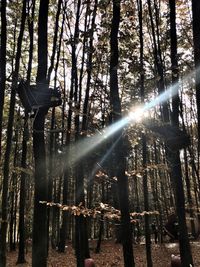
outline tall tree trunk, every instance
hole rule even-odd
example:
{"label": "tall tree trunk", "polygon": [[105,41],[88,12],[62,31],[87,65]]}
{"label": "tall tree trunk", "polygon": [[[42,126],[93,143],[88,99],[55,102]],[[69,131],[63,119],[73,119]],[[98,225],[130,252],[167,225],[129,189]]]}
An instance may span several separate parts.
{"label": "tall tree trunk", "polygon": [[[57,55],[56,59],[57,59],[55,70],[54,85],[54,89],[56,88],[57,82],[57,77],[58,65],[60,57],[61,44],[63,33],[64,15],[63,18],[60,35],[59,37],[58,44],[57,42],[58,36],[59,22],[62,0],[59,0],[58,5],[58,9],[57,9],[55,26],[53,44],[53,49],[51,57],[51,61],[50,66],[48,70],[48,79],[47,77],[48,84],[50,83],[50,79],[54,64],[56,53],[56,49],[58,45]],[[51,124],[50,128],[51,130],[50,134],[49,151],[49,158],[48,167],[49,171],[48,176],[48,201],[52,203],[53,183],[53,169],[55,157],[55,133],[53,133],[53,131],[55,127],[56,118],[54,117],[56,116],[55,111],[55,107],[53,107],[51,117]],[[52,213],[52,209],[48,209],[47,212],[47,236],[48,240],[47,242],[47,246],[49,246],[49,228],[51,221]]]}
{"label": "tall tree trunk", "polygon": [[11,97],[10,101],[9,114],[7,130],[7,136],[6,149],[4,158],[3,177],[3,181],[2,204],[2,217],[0,229],[0,265],[1,267],[5,267],[6,265],[6,243],[7,229],[8,195],[9,173],[9,167],[11,150],[12,142],[13,127],[15,102],[16,91],[19,71],[20,64],[21,50],[22,40],[24,31],[26,16],[26,0],[24,0],[23,3],[21,19],[21,23],[19,35],[17,43],[17,50],[15,64],[14,73],[13,73],[11,89]]}
{"label": "tall tree trunk", "polygon": [[[179,151],[174,151],[173,146],[169,148],[168,154],[171,171],[171,175],[172,181],[174,185],[175,198],[176,202],[176,209],[178,217],[179,227],[179,240],[180,250],[181,262],[183,266],[188,267],[193,264],[192,256],[190,248],[186,222],[185,205],[185,199],[183,185],[181,165],[180,159],[180,155]],[[179,87],[178,80],[179,76],[177,56],[177,45],[176,22],[176,9],[175,0],[169,0],[170,14],[170,26],[171,48],[171,54],[172,76],[172,82],[175,86]],[[179,105],[180,101],[178,93],[172,97],[172,114],[171,118],[172,120],[172,125],[179,128]]]}
{"label": "tall tree trunk", "polygon": [[[199,162],[200,146],[200,27],[199,29],[200,21],[200,15],[199,17],[200,11],[200,1],[198,0],[192,0],[192,5],[193,23],[192,22],[193,29],[193,33],[194,53],[194,61],[195,65],[196,81],[196,95],[197,111],[198,131],[198,141],[199,139],[198,146],[198,160]],[[199,166],[198,169],[199,171]]]}
{"label": "tall tree trunk", "polygon": [[[158,92],[159,94],[163,93],[165,89],[164,76],[163,66],[162,59],[161,50],[159,49],[160,45],[159,41],[159,37],[157,35],[157,42],[156,39],[156,33],[155,28],[152,11],[151,0],[147,0],[149,13],[151,25],[153,41],[154,57],[154,62],[156,71],[156,75],[157,73],[159,77],[157,83],[158,88]],[[161,105],[160,108],[162,120],[165,122],[169,122],[169,116],[168,105],[167,101]],[[158,31],[157,29],[157,33],[158,35]]]}
{"label": "tall tree trunk", "polygon": [[187,192],[187,201],[189,205],[189,212],[191,220],[191,229],[192,235],[195,239],[196,235],[194,220],[194,212],[192,195],[191,190],[191,183],[189,175],[188,165],[187,152],[185,148],[184,151],[184,157],[185,173],[186,190]]}
{"label": "tall tree trunk", "polygon": [[[140,88],[141,102],[144,103],[145,92],[144,91],[144,56],[143,47],[144,43],[143,38],[143,15],[142,4],[142,0],[139,0],[138,7],[139,22],[140,30],[139,28],[140,44]],[[144,170],[143,179],[144,200],[144,205],[145,211],[149,211],[148,191],[147,172],[146,168],[147,166],[147,147],[146,136],[143,132],[142,135],[142,152],[143,162],[142,164],[145,171]],[[149,215],[145,213],[145,231],[146,249],[147,265],[148,267],[152,267],[151,246],[151,237],[149,225]]]}
{"label": "tall tree trunk", "polygon": [[51,75],[54,65],[55,56],[56,52],[57,42],[59,26],[59,20],[61,8],[62,2],[64,0],[59,0],[58,2],[58,6],[56,16],[55,28],[54,33],[53,45],[53,49],[50,61],[50,65],[48,71],[48,73],[47,78],[49,84],[51,76]]}
{"label": "tall tree trunk", "polygon": [[[14,171],[11,176],[11,184],[10,201],[11,201],[10,220],[9,230],[10,234],[10,251],[14,251],[16,249],[15,238],[15,224],[16,212],[15,208],[16,204],[15,201],[17,193],[17,175]],[[14,154],[13,167],[16,168],[18,164],[18,157],[17,157],[19,150],[18,152],[19,146],[19,128],[17,125],[15,131],[14,135],[15,145]]]}
{"label": "tall tree trunk", "polygon": [[3,117],[4,97],[5,92],[6,76],[6,51],[7,35],[7,31],[6,12],[6,0],[2,0],[1,3],[1,22],[0,49],[0,160],[1,162],[2,148],[2,144],[1,146],[2,138],[2,122]]}
{"label": "tall tree trunk", "polygon": [[[77,7],[76,20],[74,34],[74,43],[72,46],[72,68],[73,72],[72,76],[72,80],[74,88],[74,101],[76,106],[77,114],[75,114],[75,142],[78,142],[80,138],[80,120],[79,116],[81,101],[81,93],[77,90],[81,88],[81,84],[79,88],[78,85],[77,61],[76,52],[79,35],[80,11],[81,4],[80,0],[77,3]],[[75,243],[76,249],[77,267],[84,267],[84,259],[89,257],[89,249],[87,233],[87,222],[83,215],[75,216]],[[83,204],[81,205],[85,206],[84,182],[84,167],[82,159],[75,164],[75,199],[76,205]]]}
{"label": "tall tree trunk", "polygon": [[[147,213],[148,213],[149,209],[148,192],[147,169],[146,171],[147,165],[147,150],[146,137],[143,133],[142,136],[142,151],[143,161],[142,165],[144,170],[143,179],[143,183],[144,201],[144,208]],[[145,233],[146,249],[147,265],[148,267],[152,267],[153,266],[151,252],[151,236],[149,224],[149,215],[147,214],[146,213],[144,218],[145,224]]]}
{"label": "tall tree trunk", "polygon": [[24,217],[25,213],[26,189],[26,178],[27,176],[25,172],[26,167],[27,147],[27,135],[28,127],[27,123],[28,117],[27,119],[27,114],[25,114],[24,125],[23,137],[22,146],[22,153],[21,166],[23,169],[23,171],[21,173],[20,195],[19,212],[19,244],[18,257],[17,264],[25,263],[26,262],[25,257],[25,222]]}
{"label": "tall tree trunk", "polygon": [[[127,267],[135,266],[133,254],[132,237],[132,232],[130,222],[129,208],[128,187],[128,179],[125,173],[126,167],[126,163],[124,142],[122,134],[123,130],[120,129],[113,137],[113,142],[117,144],[114,149],[115,172],[117,179],[118,191],[119,201],[121,213],[121,231],[123,239],[122,241],[123,249],[124,262],[124,266]],[[121,104],[119,96],[118,79],[117,69],[118,67],[118,60],[119,56],[118,51],[118,34],[120,19],[120,0],[113,0],[113,15],[111,28],[110,43],[111,50],[110,67],[110,102],[111,106],[113,123],[117,122],[121,117]]]}
{"label": "tall tree trunk", "polygon": [[[45,117],[48,111],[47,108],[42,107],[37,110],[34,120],[33,127],[33,148],[35,163],[35,182],[34,205],[33,228],[32,258],[32,267],[44,266],[43,267],[47,266],[47,209],[46,205],[41,204],[40,201],[47,201],[47,186],[46,163],[45,142],[44,129]],[[36,79],[38,88],[41,89],[48,86],[46,77],[47,75],[47,35],[48,13],[49,0],[44,1],[40,0],[39,14],[38,35],[38,64],[37,77]]]}
{"label": "tall tree trunk", "polygon": [[[168,206],[166,197],[166,193],[164,189],[163,180],[163,176],[160,170],[155,170],[155,178],[157,181],[159,177],[160,192],[160,196],[161,195],[164,201],[164,207],[162,207],[162,204],[160,202],[158,188],[156,194],[158,210],[159,211],[159,215],[160,233],[160,242],[163,243],[163,210],[165,210],[168,218]],[[159,164],[159,159],[157,153],[157,151],[156,142],[154,142],[154,149],[155,163],[156,165]]]}
{"label": "tall tree trunk", "polygon": [[[26,198],[26,191],[27,187],[26,181],[27,175],[25,171],[27,163],[26,164],[27,158],[27,142],[29,137],[28,120],[28,116],[27,112],[25,112],[24,121],[23,137],[22,144],[22,151],[21,166],[24,170],[21,173],[20,193],[19,212],[19,244],[18,255],[17,264],[25,263],[26,262],[25,257],[25,250],[26,234],[25,236],[26,231],[25,218],[24,219],[25,214]],[[28,6],[28,22],[29,34],[30,42],[29,53],[29,57],[27,73],[27,83],[28,87],[30,84],[30,80],[32,67],[33,49],[33,22],[35,6],[35,0],[33,0],[32,3],[32,11],[30,15],[31,8],[30,10],[30,6]],[[30,4],[29,1],[28,4]]]}
{"label": "tall tree trunk", "polygon": [[[29,53],[29,57],[27,73],[27,82],[30,83],[30,79],[32,67],[33,55],[33,49],[34,43],[33,39],[34,31],[34,22],[35,6],[35,1],[37,0],[32,0],[32,6],[29,1],[28,18],[28,24],[29,36],[30,42]],[[32,7],[32,11],[30,15],[30,7]]]}

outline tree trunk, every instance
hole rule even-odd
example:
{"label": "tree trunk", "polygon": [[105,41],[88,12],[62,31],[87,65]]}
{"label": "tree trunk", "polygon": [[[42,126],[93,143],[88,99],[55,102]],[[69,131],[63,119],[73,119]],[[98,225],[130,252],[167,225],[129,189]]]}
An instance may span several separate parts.
{"label": "tree trunk", "polygon": [[33,131],[33,148],[35,163],[35,184],[34,205],[33,228],[33,233],[32,240],[33,238],[32,247],[32,266],[34,267],[43,266],[47,266],[47,227],[46,223],[47,215],[47,210],[46,205],[40,203],[40,201],[47,201],[47,190],[46,167],[45,147],[44,134],[44,125],[46,113],[46,110],[40,109],[36,116],[34,120]]}
{"label": "tree trunk", "polygon": [[26,262],[25,257],[25,222],[24,217],[25,213],[26,193],[26,178],[27,176],[24,170],[26,169],[27,146],[27,135],[28,127],[27,122],[28,118],[26,113],[25,115],[24,124],[23,138],[22,145],[22,152],[21,167],[24,169],[21,173],[20,195],[19,212],[19,247],[17,264],[25,263]]}
{"label": "tree trunk", "polygon": [[[157,36],[157,41],[156,40],[156,36],[155,27],[153,19],[152,9],[151,4],[151,0],[147,0],[148,4],[149,15],[150,17],[151,26],[153,42],[154,56],[154,62],[156,70],[157,73],[159,77],[157,83],[158,88],[158,92],[159,94],[163,93],[165,89],[164,76],[162,58],[161,51],[159,47],[160,47],[159,36]],[[168,122],[169,120],[169,116],[168,105],[167,101],[160,106],[161,116],[163,121]],[[157,31],[157,35],[158,35],[158,29]]]}
{"label": "tree trunk", "polygon": [[[33,39],[34,29],[34,21],[35,5],[35,0],[32,0],[32,11],[30,15],[30,7],[29,5],[28,21],[29,38],[30,39],[29,56],[28,66],[27,73],[27,82],[30,83],[30,79],[32,67],[33,55],[33,49],[34,43]],[[28,3],[29,4],[29,0]]]}
{"label": "tree trunk", "polygon": [[48,70],[48,74],[47,78],[49,84],[51,76],[51,75],[54,65],[55,56],[56,52],[57,42],[58,34],[59,24],[59,20],[61,8],[62,0],[59,0],[58,2],[58,6],[56,16],[55,28],[54,33],[53,45],[53,49],[50,61],[50,66]]}
{"label": "tree trunk", "polygon": [[[57,51],[57,55],[56,59],[57,61],[55,66],[54,87],[55,89],[57,85],[57,77],[58,67],[60,56],[61,44],[63,33],[64,15],[63,18],[60,35],[59,38],[58,43],[57,45],[58,33],[59,23],[59,19],[61,8],[62,0],[59,0],[58,5],[58,10],[57,8],[55,27],[53,45],[53,49],[51,57],[51,62],[50,66],[48,70],[48,79],[47,77],[48,84],[50,83],[50,79],[51,75],[54,65],[56,51],[56,47],[58,46]],[[55,149],[56,143],[56,138],[54,133],[53,132],[54,127],[55,129],[56,116],[55,107],[53,107],[51,117],[51,127],[49,147],[49,160],[48,164],[49,168],[48,179],[48,201],[52,203],[53,183],[53,168],[55,159],[56,151],[56,147]],[[49,229],[51,221],[51,220],[53,213],[52,209],[48,209],[47,212],[47,237],[48,239],[47,244],[49,247]],[[50,234],[54,235],[54,232]]]}
{"label": "tree trunk", "polygon": [[200,21],[200,15],[199,17],[200,11],[200,1],[198,0],[192,0],[192,5],[193,23],[192,22],[193,29],[193,33],[194,53],[194,58],[196,77],[196,95],[197,111],[198,131],[198,141],[199,139],[198,146],[198,157],[199,159],[200,147],[200,27],[199,29]]}
{"label": "tree trunk", "polygon": [[[124,266],[127,267],[135,266],[133,254],[132,237],[132,232],[130,222],[129,208],[128,189],[128,179],[125,173],[126,167],[125,150],[124,143],[122,133],[124,132],[120,129],[113,137],[113,141],[116,145],[114,149],[115,172],[117,179],[118,191],[119,199],[121,214],[121,231],[123,239],[122,241],[123,249],[124,262]],[[111,48],[110,69],[110,102],[111,106],[113,123],[117,122],[121,117],[121,105],[119,97],[118,80],[117,67],[118,69],[118,34],[120,19],[120,0],[113,0],[113,15],[111,28],[110,43]]]}
{"label": "tree trunk", "polygon": [[[47,186],[46,163],[45,142],[44,129],[45,117],[48,111],[48,109],[42,107],[37,110],[35,116],[33,126],[33,150],[35,162],[35,183],[34,206],[33,227],[32,260],[32,267],[44,266],[43,267],[47,266],[47,209],[46,205],[40,203],[40,201],[47,201]],[[47,33],[48,11],[49,0],[44,1],[40,1],[39,13],[38,36],[38,66],[36,82],[37,80],[37,86],[39,89],[45,86],[48,86],[46,77],[47,73]]]}
{"label": "tree trunk", "polygon": [[[181,262],[183,266],[188,267],[193,264],[192,256],[190,248],[186,222],[185,205],[185,199],[183,185],[181,165],[180,159],[180,155],[179,151],[174,151],[173,146],[170,146],[167,153],[168,155],[169,163],[171,170],[171,177],[174,188],[176,204],[176,209],[178,217],[179,229],[179,240],[180,250]],[[178,80],[179,76],[177,56],[177,45],[176,22],[176,6],[174,0],[169,0],[170,14],[170,26],[171,48],[171,54],[172,76],[172,83],[178,87],[179,87]],[[179,105],[180,101],[178,93],[172,97],[172,115],[171,117],[172,121],[172,125],[179,128]]]}
{"label": "tree trunk", "polygon": [[[21,175],[20,193],[19,212],[19,246],[17,264],[25,263],[26,262],[25,257],[25,252],[26,234],[25,236],[26,230],[25,220],[24,215],[25,217],[26,196],[27,185],[26,182],[27,175],[24,170],[23,172],[22,170]],[[30,79],[32,67],[33,51],[33,22],[35,6],[35,0],[33,0],[32,3],[32,12],[30,16],[30,7],[29,5],[28,22],[29,34],[30,42],[29,53],[29,57],[27,73],[27,81],[28,87],[30,84]],[[25,112],[24,123],[23,135],[22,146],[22,150],[21,167],[25,170],[27,166],[26,159],[27,161],[27,142],[29,137],[28,120],[28,116],[27,112]]]}
{"label": "tree trunk", "polygon": [[[17,190],[17,174],[14,172],[13,171],[11,178],[11,190],[10,197],[11,201],[10,220],[9,230],[10,234],[10,251],[15,251],[16,247],[15,237],[16,233],[15,230],[16,214],[16,210],[15,208],[17,204],[15,200],[16,200]],[[17,125],[16,127],[14,136],[15,141],[14,158],[13,163],[13,167],[16,168],[18,159],[17,157],[19,150],[18,152],[19,146],[19,129]]]}
{"label": "tree trunk", "polygon": [[[144,43],[143,38],[143,16],[142,5],[142,1],[140,0],[139,3],[138,9],[139,13],[139,22],[140,28],[139,32],[140,38],[140,87],[141,102],[144,103],[145,92],[144,91],[144,58],[143,47]],[[142,165],[144,170],[143,179],[144,200],[144,208],[147,213],[149,210],[148,190],[147,173],[146,166],[147,168],[147,145],[146,138],[145,134],[142,133],[142,153],[143,161]],[[145,223],[145,231],[146,249],[147,265],[148,267],[152,267],[151,245],[151,237],[149,225],[149,215],[145,213],[145,219],[144,217]]]}
{"label": "tree trunk", "polygon": [[6,11],[6,0],[2,0],[1,3],[1,22],[0,49],[0,160],[1,162],[2,148],[1,142],[2,140],[2,120],[3,116],[4,98],[5,91],[6,77],[6,52],[7,34],[7,30]]}

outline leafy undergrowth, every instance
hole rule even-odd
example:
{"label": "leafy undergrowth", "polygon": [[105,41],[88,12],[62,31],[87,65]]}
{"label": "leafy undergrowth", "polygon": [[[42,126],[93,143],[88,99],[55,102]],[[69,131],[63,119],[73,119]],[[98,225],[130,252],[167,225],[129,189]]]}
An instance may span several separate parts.
{"label": "leafy undergrowth", "polygon": [[[101,252],[98,254],[94,253],[94,249],[96,244],[94,240],[90,243],[91,251],[91,257],[94,259],[96,267],[122,267],[124,266],[123,262],[122,249],[120,244],[116,244],[112,241],[103,241],[102,243]],[[161,245],[152,244],[152,249],[153,267],[170,267],[170,262],[171,254],[178,254],[178,247],[177,243],[169,243]],[[67,244],[66,253],[59,253],[55,251],[51,250],[49,254],[48,267],[76,267],[76,262],[73,250],[71,244]],[[145,247],[144,243],[139,245],[134,245],[134,253],[135,263],[136,267],[143,267],[147,266],[146,264]],[[200,247],[200,242],[192,242],[191,245],[193,255],[194,263],[196,267],[200,266],[200,255],[199,251]],[[7,267],[11,267],[16,266],[17,252],[9,252],[7,256]],[[31,267],[31,248],[28,252],[26,255],[26,259],[27,263],[17,265],[20,267]]]}

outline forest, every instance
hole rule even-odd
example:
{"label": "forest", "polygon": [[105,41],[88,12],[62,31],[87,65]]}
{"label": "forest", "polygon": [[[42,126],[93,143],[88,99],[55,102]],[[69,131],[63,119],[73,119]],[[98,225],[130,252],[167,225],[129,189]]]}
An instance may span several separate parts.
{"label": "forest", "polygon": [[182,267],[200,266],[199,248],[200,244],[200,43],[200,1],[194,0],[1,0],[0,5],[0,215],[0,267],[20,266],[47,267],[92,267],[97,266],[154,267]]}

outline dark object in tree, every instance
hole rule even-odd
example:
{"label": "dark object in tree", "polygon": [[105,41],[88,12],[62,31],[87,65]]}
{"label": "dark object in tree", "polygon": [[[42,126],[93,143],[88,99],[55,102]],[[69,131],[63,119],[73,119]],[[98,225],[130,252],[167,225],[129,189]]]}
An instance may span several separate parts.
{"label": "dark object in tree", "polygon": [[92,258],[88,258],[84,260],[84,263],[85,267],[95,267],[94,260]]}
{"label": "dark object in tree", "polygon": [[171,258],[171,267],[181,267],[182,265],[181,264],[181,260],[180,255],[173,255],[172,253]]}
{"label": "dark object in tree", "polygon": [[149,121],[144,123],[144,125],[150,130],[161,136],[165,141],[167,146],[171,149],[175,150],[175,151],[188,147],[190,144],[190,138],[188,134],[184,131],[179,129],[178,127],[170,125],[171,124],[158,124],[157,122],[153,121]]}
{"label": "dark object in tree", "polygon": [[22,104],[27,112],[33,111],[38,109],[39,108],[46,108],[55,107],[61,105],[62,101],[61,98],[61,94],[58,88],[52,89],[54,88],[49,88],[45,83],[43,87],[42,86],[38,87],[36,85],[32,85],[28,86],[26,82],[23,79],[19,84],[17,88],[17,91]]}

